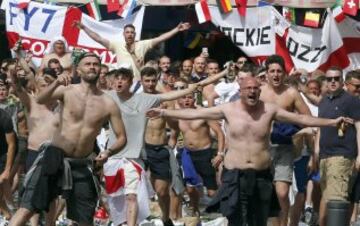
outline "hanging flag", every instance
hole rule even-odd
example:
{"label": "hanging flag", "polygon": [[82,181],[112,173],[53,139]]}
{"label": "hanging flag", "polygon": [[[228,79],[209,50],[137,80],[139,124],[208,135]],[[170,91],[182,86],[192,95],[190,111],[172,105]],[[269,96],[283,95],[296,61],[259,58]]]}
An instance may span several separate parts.
{"label": "hanging flag", "polygon": [[109,13],[114,12],[119,10],[120,6],[119,0],[107,0],[107,12]]}
{"label": "hanging flag", "polygon": [[206,1],[207,0],[199,0],[201,1],[195,4],[195,9],[197,16],[199,24],[209,21],[211,21],[211,17],[208,5]]}
{"label": "hanging flag", "polygon": [[311,27],[318,28],[320,20],[320,13],[313,12],[311,11],[307,11],[305,15],[304,21],[304,25],[307,26]]}
{"label": "hanging flag", "polygon": [[128,16],[129,15],[130,15],[132,11],[136,6],[136,1],[134,0],[124,0],[123,4],[120,7],[117,14],[123,18],[127,18]]}
{"label": "hanging flag", "polygon": [[343,12],[350,15],[355,16],[357,15],[357,12],[359,8],[359,0],[344,0],[343,8]]}
{"label": "hanging flag", "polygon": [[189,33],[186,38],[185,40],[184,47],[190,49],[194,49],[199,43],[202,38],[202,35],[198,32],[195,33],[197,34],[191,33]]}
{"label": "hanging flag", "polygon": [[232,7],[231,2],[230,0],[216,0],[217,2],[217,4],[221,12],[221,13],[225,14],[230,12],[232,11]]}
{"label": "hanging flag", "polygon": [[334,7],[332,12],[335,19],[338,23],[343,21],[346,18],[341,6],[336,6],[335,9]]}
{"label": "hanging flag", "polygon": [[19,0],[17,5],[18,7],[18,8],[22,9],[26,9],[27,8],[29,3],[30,3],[31,0]]}
{"label": "hanging flag", "polygon": [[86,7],[88,11],[89,16],[90,16],[95,19],[99,21],[101,20],[101,16],[99,6],[97,0],[89,0],[91,1],[86,4]]}
{"label": "hanging flag", "polygon": [[247,0],[235,0],[237,9],[239,14],[242,16],[245,16],[246,14]]}
{"label": "hanging flag", "polygon": [[296,19],[295,15],[295,11],[294,8],[284,7],[283,6],[282,12],[283,14],[283,18],[284,16],[286,20],[287,19],[290,22],[295,24]]}

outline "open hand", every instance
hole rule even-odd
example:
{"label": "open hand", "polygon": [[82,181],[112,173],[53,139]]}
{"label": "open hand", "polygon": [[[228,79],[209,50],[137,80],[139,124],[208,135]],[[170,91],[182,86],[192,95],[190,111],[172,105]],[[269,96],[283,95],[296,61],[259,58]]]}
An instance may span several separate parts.
{"label": "open hand", "polygon": [[100,152],[98,156],[95,159],[97,167],[98,166],[102,166],[108,159],[110,155],[109,151],[104,151]]}

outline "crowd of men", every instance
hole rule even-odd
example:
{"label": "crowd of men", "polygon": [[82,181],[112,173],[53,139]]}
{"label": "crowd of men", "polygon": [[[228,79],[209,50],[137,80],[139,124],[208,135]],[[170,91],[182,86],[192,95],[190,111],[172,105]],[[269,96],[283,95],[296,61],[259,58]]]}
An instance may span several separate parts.
{"label": "crowd of men", "polygon": [[[351,201],[351,223],[356,222],[360,192],[360,177],[356,175],[360,167],[360,71],[355,70],[345,73],[335,65],[324,72],[318,71],[310,73],[303,69],[294,69],[287,75],[283,58],[277,55],[268,56],[263,66],[256,66],[243,56],[224,65],[224,70],[205,50],[195,58],[174,62],[167,55],[145,62],[145,54],[153,47],[190,28],[189,23],[181,23],[170,31],[152,39],[135,41],[135,27],[131,24],[124,26],[123,39],[107,40],[80,22],[73,24],[103,46],[117,55],[117,67],[102,64],[98,55],[77,49],[70,53],[65,39],[58,37],[53,40],[39,67],[33,65],[29,54],[22,50],[21,39],[14,47],[16,58],[1,61],[0,88],[0,199],[1,225],[20,226],[29,223],[33,226],[39,225],[40,217],[45,215],[45,226],[53,226],[65,207],[68,218],[76,225],[93,225],[94,212],[100,207],[106,209],[114,225],[137,225],[150,215],[149,204],[154,192],[162,213],[161,218],[164,226],[172,225],[183,216],[182,206],[185,196],[189,198],[188,215],[199,217],[203,214],[198,207],[203,196],[212,199],[205,211],[220,213],[227,218],[228,226],[266,226],[270,221],[273,226],[299,225],[300,219],[310,225],[326,226],[326,203],[331,200]],[[294,187],[297,192],[291,206],[288,194]]]}

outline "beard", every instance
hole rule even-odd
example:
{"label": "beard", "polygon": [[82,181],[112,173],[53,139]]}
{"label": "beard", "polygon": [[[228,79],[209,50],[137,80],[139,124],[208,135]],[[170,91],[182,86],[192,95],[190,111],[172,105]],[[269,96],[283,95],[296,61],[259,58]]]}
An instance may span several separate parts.
{"label": "beard", "polygon": [[96,74],[92,72],[90,73],[89,73],[85,75],[82,76],[82,80],[83,80],[88,83],[92,84],[96,84],[99,78],[99,74]]}

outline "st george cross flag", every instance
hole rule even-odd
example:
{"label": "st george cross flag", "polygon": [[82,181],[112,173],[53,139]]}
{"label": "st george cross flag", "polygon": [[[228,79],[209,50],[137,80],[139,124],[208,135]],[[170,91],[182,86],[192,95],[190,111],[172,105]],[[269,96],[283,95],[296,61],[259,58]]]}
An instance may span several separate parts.
{"label": "st george cross flag", "polygon": [[195,4],[195,8],[197,16],[199,23],[200,24],[209,21],[211,21],[211,16],[208,5],[206,1],[207,0],[199,0],[201,1]]}
{"label": "st george cross flag", "polygon": [[18,3],[18,8],[22,9],[26,9],[27,8],[29,3],[30,3],[31,0],[19,0]]}
{"label": "st george cross flag", "polygon": [[68,43],[70,52],[74,48],[78,47],[97,54],[101,57],[102,63],[111,64],[116,64],[116,55],[101,45],[90,38],[84,31],[79,29],[73,25],[75,20],[80,21],[86,26],[108,40],[116,38],[122,39],[123,27],[127,24],[133,24],[137,30],[135,40],[140,40],[144,11],[144,7],[131,16],[127,19],[121,19],[98,22],[86,14],[82,13],[78,8],[72,7],[68,8],[61,6],[43,4],[31,1],[27,8],[27,12],[18,9],[16,0],[10,0],[5,4],[6,28],[6,33],[10,49],[14,46],[17,40],[21,37],[24,49],[31,51],[33,55],[32,60],[36,66],[40,66],[40,63],[46,49],[49,49],[49,44],[56,37],[63,36]]}

